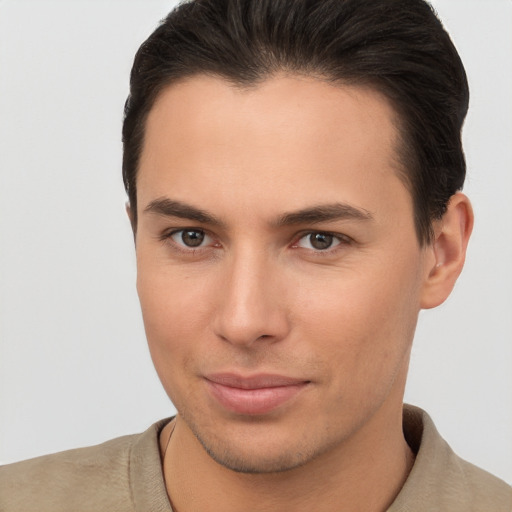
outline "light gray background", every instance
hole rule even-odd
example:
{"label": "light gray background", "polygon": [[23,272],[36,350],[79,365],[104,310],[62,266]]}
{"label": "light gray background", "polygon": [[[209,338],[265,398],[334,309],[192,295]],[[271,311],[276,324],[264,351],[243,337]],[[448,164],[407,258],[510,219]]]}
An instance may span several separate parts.
{"label": "light gray background", "polygon": [[[72,1],[0,0],[0,461],[4,463],[77,446],[97,443],[118,435],[144,430],[156,420],[174,412],[158,381],[148,354],[135,289],[134,250],[124,208],[125,198],[120,176],[121,154],[120,129],[131,61],[139,45],[174,2],[151,0]],[[421,314],[405,400],[428,409],[441,432],[459,454],[512,483],[512,94],[512,2],[508,0],[437,0],[435,4],[465,62],[472,91],[471,107],[464,134],[469,173],[466,189],[473,201],[477,219],[466,268],[451,298],[444,306]]]}

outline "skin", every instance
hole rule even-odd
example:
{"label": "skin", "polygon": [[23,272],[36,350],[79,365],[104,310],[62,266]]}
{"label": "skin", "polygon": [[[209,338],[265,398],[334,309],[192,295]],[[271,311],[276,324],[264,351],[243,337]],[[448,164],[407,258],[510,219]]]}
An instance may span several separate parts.
{"label": "skin", "polygon": [[[168,493],[177,511],[302,510],[385,510],[399,491],[413,463],[413,456],[403,437],[401,425],[402,403],[411,346],[419,310],[438,305],[448,296],[462,267],[472,223],[471,207],[465,195],[455,194],[443,219],[435,223],[435,242],[420,248],[415,231],[411,196],[398,175],[396,115],[386,99],[372,90],[353,86],[333,86],[312,78],[282,74],[249,89],[236,88],[220,78],[197,76],[164,89],[149,115],[138,177],[138,224],[135,229],[138,275],[137,284],[150,351],[160,378],[179,415],[161,434],[162,452],[168,443],[163,466]],[[301,381],[298,392],[278,407],[260,415],[229,411],[213,395],[209,375],[225,372],[241,375],[279,374]],[[185,229],[201,239],[199,247],[186,246],[191,239],[181,237]],[[319,219],[318,206],[332,213],[334,204],[340,211],[336,217]],[[312,234],[333,245],[320,250]],[[296,214],[313,208],[317,217]],[[197,208],[209,216],[198,217]]]}

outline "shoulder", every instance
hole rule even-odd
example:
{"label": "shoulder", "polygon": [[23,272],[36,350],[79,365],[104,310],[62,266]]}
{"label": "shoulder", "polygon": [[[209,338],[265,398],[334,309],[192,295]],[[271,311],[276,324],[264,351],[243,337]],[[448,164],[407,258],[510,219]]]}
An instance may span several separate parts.
{"label": "shoulder", "polygon": [[428,414],[416,407],[404,406],[404,434],[410,446],[416,454],[416,459],[412,470],[401,491],[389,511],[397,512],[414,510],[418,512],[435,510],[439,512],[471,512],[512,512],[512,487],[502,480],[464,460],[455,454],[438,432]]}
{"label": "shoulder", "polygon": [[454,464],[459,470],[461,475],[464,480],[466,490],[473,507],[471,510],[480,511],[485,511],[490,510],[508,512],[512,511],[512,487],[502,480],[482,469],[468,462],[453,454],[454,460]]}
{"label": "shoulder", "polygon": [[[144,433],[120,437],[95,446],[70,450],[15,463],[0,467],[0,510],[8,512],[50,511],[55,512],[72,510],[76,512],[95,510],[134,510],[130,476],[130,466],[133,448],[143,442],[155,446],[160,423],[154,425]],[[157,450],[149,450],[149,458],[158,460]]]}
{"label": "shoulder", "polygon": [[124,436],[96,446],[71,450],[44,456],[0,467],[0,509],[8,511],[52,510],[56,512],[63,510],[84,510],[85,503],[88,509],[108,509],[113,506],[117,510],[120,503],[129,511],[130,497],[128,473],[130,448],[136,436]]}

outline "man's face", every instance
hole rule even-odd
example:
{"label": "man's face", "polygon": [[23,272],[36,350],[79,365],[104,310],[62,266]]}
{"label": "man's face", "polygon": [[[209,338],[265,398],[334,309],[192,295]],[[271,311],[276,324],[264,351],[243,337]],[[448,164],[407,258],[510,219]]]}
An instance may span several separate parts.
{"label": "man's face", "polygon": [[237,471],[276,472],[301,465],[320,455],[349,447],[350,441],[375,442],[375,432],[399,415],[410,349],[421,300],[422,286],[432,261],[429,247],[420,249],[414,228],[412,198],[397,175],[396,134],[391,106],[380,95],[367,89],[344,86],[335,87],[312,78],[279,75],[251,89],[237,89],[221,79],[198,76],[169,87],[160,95],[148,118],[138,180],[138,226],[136,236],[138,288],[149,345],[157,372],[185,427],[191,430],[215,460]]}

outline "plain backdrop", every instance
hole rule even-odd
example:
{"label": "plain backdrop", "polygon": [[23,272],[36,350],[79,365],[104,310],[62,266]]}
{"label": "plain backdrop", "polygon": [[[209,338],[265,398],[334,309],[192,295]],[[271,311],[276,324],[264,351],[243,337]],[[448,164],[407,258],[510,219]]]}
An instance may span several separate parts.
{"label": "plain backdrop", "polygon": [[[121,123],[131,61],[136,50],[174,3],[160,0],[0,0],[0,462],[4,463],[69,448],[97,443],[124,434],[145,430],[152,422],[175,413],[161,387],[148,354],[135,288],[135,258],[129,225],[124,210],[125,196],[121,180]],[[434,4],[465,61],[472,93],[470,111],[464,133],[468,170],[466,192],[472,199],[476,214],[476,224],[465,269],[450,300],[436,310],[421,312],[405,400],[427,409],[443,435],[459,454],[512,483],[512,2],[508,0],[437,0]]]}

